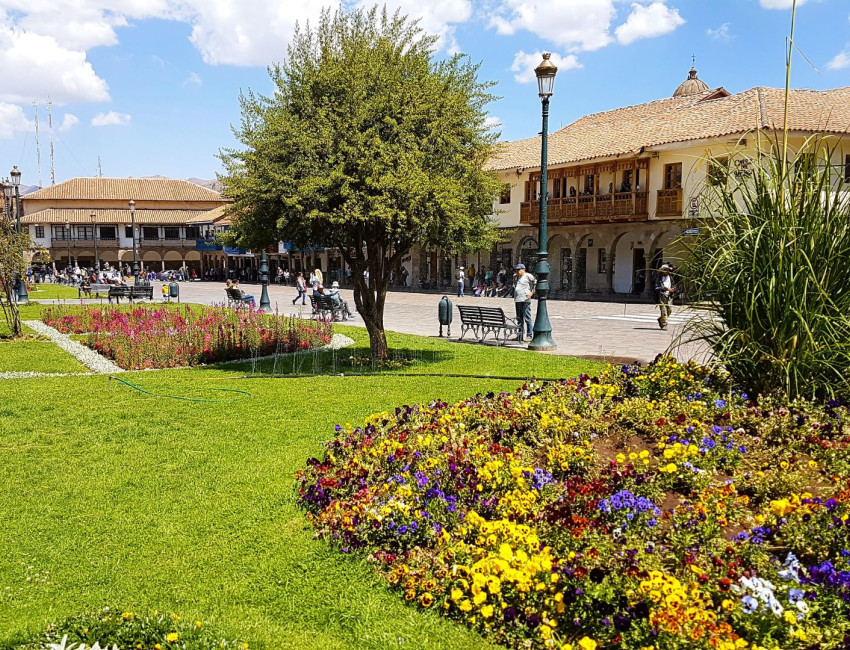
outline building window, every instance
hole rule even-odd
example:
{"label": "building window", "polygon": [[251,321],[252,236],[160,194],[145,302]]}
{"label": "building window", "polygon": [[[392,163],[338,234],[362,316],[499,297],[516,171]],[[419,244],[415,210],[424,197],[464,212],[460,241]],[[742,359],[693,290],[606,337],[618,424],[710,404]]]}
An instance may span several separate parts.
{"label": "building window", "polygon": [[159,240],[159,228],[155,226],[150,227],[142,227],[142,238],[146,240]]}
{"label": "building window", "polygon": [[131,226],[125,226],[125,237],[127,238],[131,238],[131,240],[134,236],[133,231],[133,227]]}
{"label": "building window", "polygon": [[76,226],[78,239],[85,240],[93,240],[94,236],[94,226]]}
{"label": "building window", "polygon": [[179,227],[165,227],[164,230],[164,239],[169,240],[180,240],[180,231]]}
{"label": "building window", "polygon": [[185,229],[185,237],[188,239],[196,239],[200,238],[200,227],[194,226],[187,226]]}
{"label": "building window", "polygon": [[112,226],[103,226],[99,228],[99,235],[100,239],[111,240],[117,239],[117,231],[116,227]]}
{"label": "building window", "polygon": [[665,165],[665,189],[680,189],[682,186],[682,163],[675,163],[671,164]]}
{"label": "building window", "polygon": [[45,236],[45,230],[43,225],[36,225],[35,228],[35,237],[38,238],[44,238]]}
{"label": "building window", "polygon": [[728,174],[729,164],[729,157],[721,157],[719,158],[712,158],[709,162],[707,177],[708,184],[714,186],[724,185]]}
{"label": "building window", "polygon": [[585,176],[584,191],[583,193],[586,195],[592,195],[594,192],[594,175],[590,174]]}
{"label": "building window", "polygon": [[509,204],[511,201],[511,186],[508,184],[504,184],[502,190],[500,194],[499,203],[502,204]]}
{"label": "building window", "polygon": [[606,249],[604,248],[597,249],[598,255],[598,273],[603,274],[607,273],[607,269],[608,263]]}
{"label": "building window", "polygon": [[64,241],[70,239],[70,228],[66,229],[65,225],[53,225],[51,229],[52,231],[52,239],[57,240]]}
{"label": "building window", "polygon": [[633,170],[623,170],[622,180],[619,189],[620,192],[631,192],[633,188],[632,179],[633,181]]}

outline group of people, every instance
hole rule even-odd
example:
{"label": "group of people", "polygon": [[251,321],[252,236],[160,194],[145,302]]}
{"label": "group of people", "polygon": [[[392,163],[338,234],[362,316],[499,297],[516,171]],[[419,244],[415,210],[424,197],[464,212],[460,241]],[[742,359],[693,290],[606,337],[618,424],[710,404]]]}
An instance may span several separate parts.
{"label": "group of people", "polygon": [[228,279],[226,282],[226,290],[235,298],[250,302],[253,307],[256,303],[254,295],[245,293],[239,286],[239,280],[232,280]]}
{"label": "group of people", "polygon": [[329,288],[323,285],[324,280],[322,271],[317,268],[309,275],[309,280],[305,278],[303,272],[297,272],[295,276],[295,285],[297,293],[291,304],[295,305],[300,298],[302,305],[306,305],[306,298],[308,291],[308,286],[312,291],[312,296],[317,297],[326,296],[330,298],[335,308],[340,309],[346,317],[353,317],[353,313],[350,310],[347,301],[343,299],[340,293],[340,286],[338,281],[334,280]]}
{"label": "group of people", "polygon": [[488,269],[483,273],[477,273],[473,264],[468,270],[462,266],[458,267],[456,279],[458,297],[465,297],[465,288],[468,281],[473,297],[513,297],[517,276],[516,272],[512,277],[506,265],[502,264],[498,272]]}

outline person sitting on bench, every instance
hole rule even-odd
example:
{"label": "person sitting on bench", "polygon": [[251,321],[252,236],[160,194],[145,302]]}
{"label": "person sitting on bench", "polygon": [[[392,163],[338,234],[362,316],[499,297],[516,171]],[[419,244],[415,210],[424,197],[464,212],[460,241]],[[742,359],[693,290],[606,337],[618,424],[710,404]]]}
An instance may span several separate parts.
{"label": "person sitting on bench", "polygon": [[250,301],[251,305],[255,305],[255,296],[247,294],[240,289],[238,280],[235,280],[232,285],[233,290],[239,294],[243,300]]}

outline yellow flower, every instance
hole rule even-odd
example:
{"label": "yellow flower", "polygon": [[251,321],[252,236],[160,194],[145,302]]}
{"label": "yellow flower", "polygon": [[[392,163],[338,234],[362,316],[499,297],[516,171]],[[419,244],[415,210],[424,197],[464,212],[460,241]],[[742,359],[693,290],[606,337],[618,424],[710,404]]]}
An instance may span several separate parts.
{"label": "yellow flower", "polygon": [[796,623],[796,617],[794,613],[790,610],[786,610],[784,613],[784,618],[785,622],[789,624],[793,624]]}
{"label": "yellow flower", "polygon": [[202,626],[202,622],[200,620],[196,620],[194,624],[196,628],[200,628]]}
{"label": "yellow flower", "polygon": [[168,633],[166,637],[166,641],[170,643],[175,643],[177,642],[179,637],[178,633],[174,632],[170,633]]}
{"label": "yellow flower", "polygon": [[128,620],[132,619],[134,615],[133,612],[125,612],[121,614],[121,616],[124,620]]}
{"label": "yellow flower", "polygon": [[433,603],[434,599],[431,593],[426,592],[420,596],[419,601],[422,606],[426,608],[430,607]]}
{"label": "yellow flower", "polygon": [[485,618],[491,618],[494,610],[492,605],[488,604],[482,607],[480,611],[482,616]]}
{"label": "yellow flower", "polygon": [[452,590],[451,595],[451,599],[452,601],[457,602],[463,595],[463,591],[457,588]]}
{"label": "yellow flower", "polygon": [[734,603],[732,600],[728,599],[724,599],[722,602],[722,608],[727,611],[732,611],[734,608]]}
{"label": "yellow flower", "polygon": [[581,650],[596,650],[598,644],[593,640],[586,636],[579,640],[578,645]]}
{"label": "yellow flower", "polygon": [[619,454],[617,454],[616,459],[617,462],[622,464],[623,462],[624,464],[626,459],[625,456],[621,453]]}
{"label": "yellow flower", "polygon": [[474,596],[473,601],[475,605],[480,605],[486,601],[487,597],[487,596],[486,592],[482,591]]}
{"label": "yellow flower", "polygon": [[813,470],[818,468],[818,466],[817,462],[813,460],[809,460],[808,463],[808,467]]}
{"label": "yellow flower", "polygon": [[472,610],[472,604],[468,599],[464,599],[460,604],[459,606],[460,610],[464,612],[468,612]]}

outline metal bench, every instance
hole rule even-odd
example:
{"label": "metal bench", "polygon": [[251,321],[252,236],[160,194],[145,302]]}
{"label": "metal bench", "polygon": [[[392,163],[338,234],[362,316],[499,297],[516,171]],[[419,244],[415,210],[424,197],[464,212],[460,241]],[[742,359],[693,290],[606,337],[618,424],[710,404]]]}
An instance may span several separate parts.
{"label": "metal bench", "polygon": [[233,308],[250,307],[254,304],[252,299],[243,296],[241,290],[234,288],[225,288],[227,299],[227,306]]}
{"label": "metal bench", "polygon": [[488,333],[492,333],[496,341],[504,345],[510,337],[516,338],[520,332],[520,326],[516,319],[507,317],[500,307],[486,307],[457,305],[460,314],[462,330],[460,339],[464,338],[466,332],[471,330],[481,343]]}
{"label": "metal bench", "polygon": [[335,321],[345,320],[345,315],[344,310],[341,304],[335,304],[331,297],[322,295],[318,297],[311,295],[310,299],[312,307],[312,316],[317,319],[327,320],[329,318]]}

